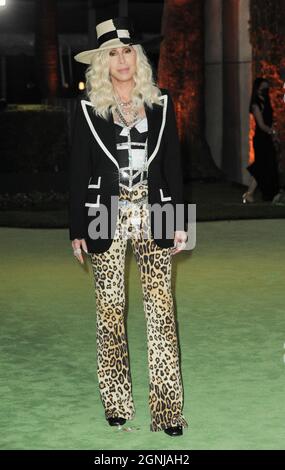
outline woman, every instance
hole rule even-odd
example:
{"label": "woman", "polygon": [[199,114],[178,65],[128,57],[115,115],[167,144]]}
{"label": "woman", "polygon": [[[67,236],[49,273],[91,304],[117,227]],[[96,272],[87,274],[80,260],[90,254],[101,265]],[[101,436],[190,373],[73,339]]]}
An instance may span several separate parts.
{"label": "woman", "polygon": [[260,188],[263,200],[271,201],[279,190],[279,183],[278,166],[275,148],[274,141],[278,141],[277,137],[277,133],[273,125],[273,112],[269,95],[269,81],[263,78],[257,78],[254,82],[249,110],[253,114],[256,123],[255,132],[253,139],[255,158],[254,162],[246,167],[251,175],[251,180],[247,191],[242,196],[244,203],[250,202],[254,202],[253,194],[257,186]]}
{"label": "woman", "polygon": [[[185,246],[187,238],[186,229],[187,223],[179,215],[178,206],[183,206],[183,186],[178,137],[172,100],[167,90],[159,89],[153,82],[152,71],[138,39],[134,37],[131,23],[128,18],[116,18],[99,23],[96,27],[98,48],[79,53],[74,58],[80,62],[89,64],[86,74],[86,96],[78,98],[73,130],[73,137],[70,164],[70,237],[74,254],[80,263],[84,263],[81,248],[90,255],[96,290],[97,334],[97,367],[100,392],[106,418],[110,425],[119,425],[133,419],[135,412],[132,394],[124,314],[125,300],[124,270],[127,241],[129,239],[140,271],[143,294],[145,316],[147,321],[149,375],[149,402],[151,417],[150,431],[162,430],[172,436],[183,435],[183,428],[188,426],[182,412],[183,393],[179,363],[178,342],[175,324],[173,300],[171,292],[171,269],[172,255],[181,251]],[[159,210],[154,215],[149,206],[156,205],[160,210],[166,203],[173,211],[173,226],[171,231],[171,217],[167,214],[160,226],[160,234],[156,233]]]}

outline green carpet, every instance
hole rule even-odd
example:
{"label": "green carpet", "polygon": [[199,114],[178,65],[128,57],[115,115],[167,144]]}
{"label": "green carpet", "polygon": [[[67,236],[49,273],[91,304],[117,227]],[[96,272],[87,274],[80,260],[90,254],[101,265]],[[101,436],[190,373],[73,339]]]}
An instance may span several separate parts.
{"label": "green carpet", "polygon": [[67,230],[0,228],[1,256],[1,362],[0,449],[92,449],[96,450],[119,449],[284,449],[285,387],[285,318],[284,314],[285,246],[284,241],[285,221],[281,219],[212,222],[197,223],[197,244],[194,250],[176,255],[173,261],[173,287],[175,295],[180,342],[185,400],[184,414],[190,425],[181,437],[171,437],[162,432],[149,432],[150,419],[148,407],[148,376],[145,322],[137,267],[130,251],[127,262],[128,334],[136,418],[126,424],[135,428],[130,433],[110,427],[105,420],[96,378],[96,319],[93,277],[89,258],[84,268],[73,258]]}

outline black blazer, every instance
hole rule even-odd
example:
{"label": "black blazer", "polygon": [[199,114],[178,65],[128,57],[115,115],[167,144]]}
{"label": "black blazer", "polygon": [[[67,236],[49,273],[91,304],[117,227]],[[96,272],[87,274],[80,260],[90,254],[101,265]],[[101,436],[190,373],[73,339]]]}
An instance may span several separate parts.
{"label": "black blazer", "polygon": [[[77,97],[75,113],[72,126],[72,139],[69,166],[69,224],[70,240],[85,238],[89,253],[97,253],[106,251],[110,246],[114,236],[117,217],[119,189],[119,166],[116,156],[115,128],[112,113],[107,120],[95,115],[91,110],[92,104],[84,94]],[[145,104],[145,110],[148,123],[148,202],[151,206],[157,204],[162,207],[166,204],[171,206],[174,216],[173,230],[169,233],[169,228],[166,232],[167,215],[162,217],[162,231],[158,236],[154,229],[155,220],[154,213],[151,213],[151,233],[157,245],[164,248],[173,246],[174,230],[187,230],[187,220],[183,195],[183,182],[180,146],[173,102],[168,90],[161,88],[163,107],[153,103],[153,110]],[[95,221],[99,214],[105,214],[105,222],[107,222],[108,238],[94,234]],[[180,205],[179,215],[182,207],[184,214],[182,218],[177,216],[177,204]],[[106,213],[99,212],[103,205],[108,209]],[[112,195],[112,208],[111,212],[111,199]]]}

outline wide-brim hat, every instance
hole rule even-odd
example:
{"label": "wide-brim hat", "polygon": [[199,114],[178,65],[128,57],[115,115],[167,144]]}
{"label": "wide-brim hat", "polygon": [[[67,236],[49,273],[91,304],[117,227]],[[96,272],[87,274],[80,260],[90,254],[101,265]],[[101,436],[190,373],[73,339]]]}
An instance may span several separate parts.
{"label": "wide-brim hat", "polygon": [[145,39],[138,35],[135,35],[134,29],[132,21],[129,17],[116,17],[118,18],[109,19],[99,23],[96,25],[97,47],[95,48],[83,51],[75,55],[74,59],[78,62],[86,64],[91,64],[91,59],[93,54],[102,50],[135,44],[148,45],[156,41],[161,41],[164,37],[163,35],[159,35],[154,38],[147,38]]}

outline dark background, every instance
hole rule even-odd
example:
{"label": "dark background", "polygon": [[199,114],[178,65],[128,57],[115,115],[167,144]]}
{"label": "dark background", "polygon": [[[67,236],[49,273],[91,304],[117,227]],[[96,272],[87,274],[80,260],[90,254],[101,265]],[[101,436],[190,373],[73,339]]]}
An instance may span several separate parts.
{"label": "dark background", "polygon": [[[36,76],[34,48],[35,35],[37,23],[37,12],[35,7],[36,1],[32,0],[7,0],[7,7],[0,9],[0,55],[5,56],[6,66],[6,99],[8,103],[40,103],[42,98]],[[89,48],[88,35],[88,10],[93,5],[96,11],[96,24],[112,17],[119,16],[119,0],[114,0],[57,0],[57,27],[59,42],[62,48],[62,57],[65,80],[68,84],[68,88],[62,88],[58,96],[71,97],[77,95],[77,85],[80,80],[84,81],[84,73],[86,66],[75,61],[73,57],[76,53]],[[159,34],[161,29],[161,21],[163,6],[163,0],[154,1],[146,0],[142,2],[128,0],[128,16],[132,18],[136,31],[147,37]],[[159,44],[154,44],[148,48],[148,56],[154,68],[155,75],[158,60]],[[71,77],[69,66],[68,47],[70,47],[72,73]],[[3,74],[0,74],[0,99],[2,88]]]}

